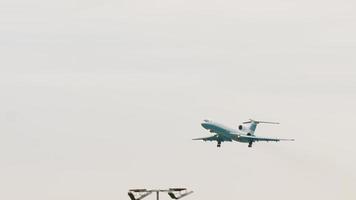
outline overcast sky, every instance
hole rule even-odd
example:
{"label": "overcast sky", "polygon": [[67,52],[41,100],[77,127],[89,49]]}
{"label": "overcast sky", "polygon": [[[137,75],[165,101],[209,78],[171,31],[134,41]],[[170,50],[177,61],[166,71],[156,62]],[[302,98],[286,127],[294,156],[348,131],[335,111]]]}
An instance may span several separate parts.
{"label": "overcast sky", "polygon": [[[119,0],[115,1],[79,0],[46,1],[42,0],[6,0],[0,2],[0,200],[128,200],[127,190],[131,188],[153,188],[186,187],[196,192],[187,198],[192,200],[241,199],[259,200],[263,199],[286,200],[315,199],[332,200],[339,199],[356,200],[356,147],[356,115],[356,2],[351,0],[334,1],[326,0],[255,0],[249,1],[175,0]],[[219,150],[215,143],[192,141],[195,137],[211,136],[199,125],[203,119],[211,119],[233,127],[248,119],[279,121],[280,125],[259,125],[256,131],[256,135],[287,138],[296,138],[296,142],[255,143],[252,149],[241,143],[223,143]],[[146,199],[154,200],[154,195]]]}

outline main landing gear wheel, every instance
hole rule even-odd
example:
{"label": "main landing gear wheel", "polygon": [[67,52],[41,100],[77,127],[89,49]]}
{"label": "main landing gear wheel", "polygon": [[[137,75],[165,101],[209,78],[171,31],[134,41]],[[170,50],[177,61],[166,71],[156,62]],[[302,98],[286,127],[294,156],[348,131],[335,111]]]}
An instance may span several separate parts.
{"label": "main landing gear wheel", "polygon": [[221,147],[221,141],[218,141],[217,146],[217,147]]}
{"label": "main landing gear wheel", "polygon": [[252,147],[252,143],[254,142],[249,142],[249,143],[248,147]]}

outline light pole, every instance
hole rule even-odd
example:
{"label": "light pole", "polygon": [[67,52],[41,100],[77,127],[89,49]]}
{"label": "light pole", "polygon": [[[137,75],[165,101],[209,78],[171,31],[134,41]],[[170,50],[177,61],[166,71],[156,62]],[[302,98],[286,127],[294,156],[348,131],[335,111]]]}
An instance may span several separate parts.
{"label": "light pole", "polygon": [[193,191],[189,191],[185,188],[170,188],[168,189],[154,189],[150,190],[144,189],[130,189],[128,192],[128,196],[129,196],[131,200],[140,200],[148,196],[153,193],[156,193],[156,200],[159,200],[159,193],[162,192],[168,193],[169,196],[173,199],[179,199],[184,197],[188,195],[193,193]]}

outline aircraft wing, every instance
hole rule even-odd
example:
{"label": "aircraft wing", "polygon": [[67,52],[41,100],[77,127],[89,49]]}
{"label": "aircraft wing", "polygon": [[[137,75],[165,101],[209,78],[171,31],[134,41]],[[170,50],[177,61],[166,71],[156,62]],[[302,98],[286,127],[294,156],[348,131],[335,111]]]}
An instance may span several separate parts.
{"label": "aircraft wing", "polygon": [[264,141],[276,141],[274,142],[283,141],[294,141],[294,139],[285,139],[275,138],[271,138],[259,137],[255,136],[243,135],[238,136],[243,139],[247,139],[253,142]]}
{"label": "aircraft wing", "polygon": [[211,141],[217,141],[218,140],[218,136],[216,135],[214,135],[214,136],[202,138],[196,138],[192,140],[196,140]]}
{"label": "aircraft wing", "polygon": [[196,140],[211,141],[218,141],[222,142],[229,141],[231,142],[232,140],[231,138],[225,137],[221,135],[214,135],[214,136],[202,138],[196,138],[192,140]]}

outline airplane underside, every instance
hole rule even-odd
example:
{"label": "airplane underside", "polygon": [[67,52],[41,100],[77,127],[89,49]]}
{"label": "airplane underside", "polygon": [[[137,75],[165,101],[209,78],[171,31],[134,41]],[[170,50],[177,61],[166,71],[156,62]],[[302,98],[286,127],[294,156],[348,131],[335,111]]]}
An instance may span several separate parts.
{"label": "airplane underside", "polygon": [[[251,149],[253,142],[253,141],[246,142],[238,141],[239,142],[244,143],[248,143],[248,147],[250,147]],[[222,141],[217,141],[217,147],[221,147],[221,145]]]}
{"label": "airplane underside", "polygon": [[201,125],[202,127],[212,133],[216,133],[212,136],[192,139],[194,140],[213,141],[217,141],[217,147],[221,147],[221,143],[229,141],[229,142],[234,141],[243,143],[247,143],[249,148],[251,148],[254,142],[263,141],[268,142],[272,141],[276,142],[281,141],[294,141],[294,139],[286,139],[266,137],[261,137],[254,135],[255,129],[256,131],[256,126],[260,123],[275,124],[279,124],[278,122],[274,122],[258,121],[250,119],[249,121],[245,122],[238,126],[238,129],[230,128],[218,123],[209,120],[205,120]]}
{"label": "airplane underside", "polygon": [[[216,140],[217,142],[217,147],[221,147],[222,142],[228,141],[232,142],[230,141],[234,141],[242,143],[248,143],[248,147],[252,147],[254,141],[253,141],[250,139],[244,139],[238,138],[234,137],[236,138],[227,137],[230,139],[224,140]],[[225,138],[227,138],[226,136]]]}

